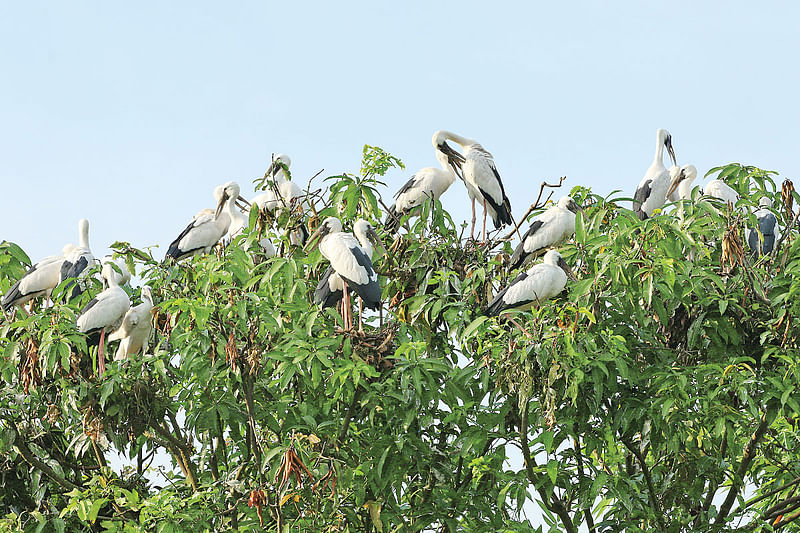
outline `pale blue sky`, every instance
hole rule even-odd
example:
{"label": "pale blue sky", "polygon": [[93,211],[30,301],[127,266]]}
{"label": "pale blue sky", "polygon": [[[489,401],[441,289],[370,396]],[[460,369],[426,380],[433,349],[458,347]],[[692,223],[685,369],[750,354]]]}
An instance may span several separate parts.
{"label": "pale blue sky", "polygon": [[[379,145],[405,160],[408,170],[389,174],[387,198],[418,168],[436,164],[430,138],[435,129],[448,129],[477,140],[493,153],[517,217],[525,212],[542,180],[568,175],[567,185],[585,184],[603,194],[617,187],[632,192],[653,157],[655,130],[662,126],[672,132],[679,163],[694,163],[703,174],[710,166],[736,161],[763,166],[796,178],[800,33],[800,9],[794,3],[714,2],[522,2],[505,4],[482,2],[247,2],[224,3],[188,2],[7,2],[0,4],[0,178],[4,191],[0,222],[0,238],[18,242],[35,260],[77,240],[76,221],[83,216],[92,222],[91,245],[98,257],[113,240],[127,240],[140,247],[159,243],[158,258],[195,212],[212,204],[212,187],[235,178],[252,197],[251,179],[264,173],[271,152],[285,152],[293,158],[293,176],[302,183],[323,167],[326,175],[357,170],[363,143]],[[442,200],[456,217],[467,218],[470,208],[463,184],[456,182]]]}

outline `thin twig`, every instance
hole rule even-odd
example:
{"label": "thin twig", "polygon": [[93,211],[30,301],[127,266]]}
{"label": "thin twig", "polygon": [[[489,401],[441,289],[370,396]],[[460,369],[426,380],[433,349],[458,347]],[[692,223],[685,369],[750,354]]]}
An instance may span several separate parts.
{"label": "thin twig", "polygon": [[552,196],[553,192],[551,191],[544,203],[540,205],[539,203],[545,187],[554,188],[559,188],[567,176],[561,176],[558,184],[550,184],[544,181],[541,183],[539,192],[536,200],[529,208],[525,214],[516,225],[512,231],[500,240],[503,241],[509,241],[514,235],[514,234],[519,232],[519,228],[526,220],[529,215],[536,209],[543,207]]}

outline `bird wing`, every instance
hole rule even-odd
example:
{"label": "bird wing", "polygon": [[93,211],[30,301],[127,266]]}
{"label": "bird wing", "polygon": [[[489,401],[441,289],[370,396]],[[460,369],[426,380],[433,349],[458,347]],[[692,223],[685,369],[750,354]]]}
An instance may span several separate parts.
{"label": "bird wing", "polygon": [[77,320],[79,331],[86,333],[105,328],[116,326],[123,318],[130,307],[130,300],[124,290],[119,287],[112,287],[100,293],[85,306]]}
{"label": "bird wing", "polygon": [[214,214],[205,214],[192,221],[171,244],[167,252],[167,257],[172,257],[179,259],[198,250],[204,249],[212,246],[218,242],[227,231],[230,224],[230,217],[225,213],[221,213],[219,218],[215,218]]}
{"label": "bird wing", "polygon": [[542,227],[544,225],[544,221],[537,219],[531,223],[531,225],[528,230],[523,236],[521,242],[518,244],[513,253],[510,262],[510,267],[513,269],[520,267],[525,261],[529,255],[538,249],[533,242],[537,233]]}
{"label": "bird wing", "polygon": [[633,201],[633,211],[643,220],[648,217],[642,208],[644,204],[650,196],[652,179],[648,179],[639,184],[634,194]]}
{"label": "bird wing", "polygon": [[336,273],[332,266],[329,266],[324,273],[317,286],[314,293],[314,303],[320,305],[324,308],[335,306],[342,297],[343,293],[343,286],[341,278]]}
{"label": "bird wing", "polygon": [[759,228],[762,234],[766,236],[769,235],[775,235],[775,230],[777,226],[777,219],[775,215],[771,212],[764,209],[762,213],[757,213],[757,219],[759,223]]}
{"label": "bird wing", "polygon": [[522,272],[515,277],[507,286],[497,293],[488,306],[487,313],[490,316],[495,316],[504,310],[513,307],[513,305],[509,305],[505,297],[509,290],[525,280],[528,276],[528,272]]}
{"label": "bird wing", "polygon": [[60,269],[65,257],[61,256],[50,256],[43,259],[30,267],[28,271],[6,291],[2,298],[2,307],[5,311],[9,311],[12,307],[18,303],[24,303],[36,295],[46,291],[51,290],[58,285]]}
{"label": "bird wing", "polygon": [[470,145],[465,158],[465,162],[462,166],[466,180],[471,181],[491,209],[493,221],[496,228],[506,224],[512,224],[510,202],[505,193],[503,184],[492,157],[482,146],[477,144]]}

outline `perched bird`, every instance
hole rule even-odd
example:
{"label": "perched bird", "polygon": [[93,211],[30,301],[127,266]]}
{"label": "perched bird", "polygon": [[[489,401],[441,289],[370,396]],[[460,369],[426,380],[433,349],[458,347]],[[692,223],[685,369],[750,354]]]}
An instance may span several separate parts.
{"label": "perched bird", "polygon": [[[105,371],[104,347],[105,333],[117,329],[130,307],[130,300],[127,294],[116,282],[113,268],[109,263],[102,267],[102,274],[109,287],[96,295],[82,310],[80,315],[77,319],[77,326],[79,331],[90,336],[90,342],[98,342],[98,372],[101,377]],[[99,333],[99,339],[95,336]]]}
{"label": "perched bird", "polygon": [[681,166],[674,165],[669,169],[670,183],[666,195],[670,202],[676,202],[680,200],[691,200],[692,185],[697,176],[697,170],[695,166],[689,164]]}
{"label": "perched bird", "polygon": [[384,225],[386,231],[395,231],[399,226],[401,217],[410,213],[428,198],[439,199],[455,180],[456,176],[465,160],[463,156],[442,140],[442,132],[435,132],[432,141],[435,149],[436,157],[442,168],[426,167],[415,173],[394,195],[395,201],[390,207]]}
{"label": "perched bird", "polygon": [[549,250],[544,256],[543,262],[533,266],[525,272],[521,273],[505,288],[498,293],[490,303],[486,313],[490,316],[496,316],[507,310],[514,309],[526,310],[559,294],[565,287],[568,276],[574,279],[571,269],[557,250]]}
{"label": "perched bird", "polygon": [[[320,280],[314,293],[314,303],[324,308],[336,306],[343,297],[344,282],[331,264],[325,272]],[[360,219],[353,225],[353,233],[359,242],[361,249],[365,255],[371,259],[374,251],[373,244],[383,247],[378,235],[367,221]]]}
{"label": "perched bird", "polygon": [[676,160],[670,133],[663,129],[657,129],[657,144],[654,159],[638,186],[635,192],[633,200],[633,210],[641,220],[650,217],[656,209],[660,209],[665,203],[670,180],[669,174],[663,162],[663,150],[666,146],[669,156],[675,166]]}
{"label": "perched bird", "polygon": [[502,181],[498,172],[491,154],[475,141],[444,130],[435,132],[433,141],[439,150],[444,151],[447,139],[461,145],[464,161],[461,165],[462,172],[461,176],[472,200],[472,216],[471,237],[473,237],[476,218],[475,209],[476,200],[482,204],[484,209],[483,226],[483,239],[485,240],[486,221],[487,215],[491,215],[495,229],[500,228],[505,225],[513,223],[510,202],[505,193]]}
{"label": "perched bird", "polygon": [[0,303],[4,312],[8,312],[15,306],[21,306],[39,296],[45,295],[48,299],[52,291],[59,283],[61,268],[65,260],[65,256],[71,253],[76,247],[69,243],[62,249],[62,255],[48,256],[36,263],[18,280],[4,294]]}
{"label": "perched bird", "polygon": [[129,282],[132,275],[123,257],[117,257],[116,259],[111,255],[105,255],[101,261],[101,265],[112,264],[113,275],[116,279],[116,283],[121,286]]}
{"label": "perched bird", "polygon": [[150,287],[145,285],[141,290],[141,303],[131,308],[126,312],[118,329],[111,333],[108,338],[109,342],[117,340],[121,340],[113,360],[124,360],[142,350],[146,351],[150,334],[152,330],[151,321],[151,311],[153,307],[153,301]]}
{"label": "perched bird", "polygon": [[370,259],[361,247],[360,243],[353,234],[342,231],[342,225],[339,219],[334,217],[328,217],[312,235],[309,239],[306,248],[319,239],[319,249],[323,256],[330,262],[334,271],[344,281],[342,289],[344,297],[345,312],[343,318],[346,329],[352,329],[352,319],[349,307],[348,286],[354,289],[365,306],[372,309],[379,309],[381,297],[381,290],[377,275]]}
{"label": "perched bird", "polygon": [[[93,265],[95,260],[93,255],[89,247],[89,223],[87,219],[81,219],[78,224],[79,245],[66,255],[60,271],[59,284],[67,280],[80,278],[87,268]],[[70,294],[69,298],[75,298],[81,294],[83,290],[81,282],[72,282],[65,286],[64,290],[67,291],[72,287],[71,293],[65,293]]]}
{"label": "perched bird", "polygon": [[745,233],[750,249],[757,255],[765,255],[771,253],[775,245],[777,225],[777,218],[769,209],[772,205],[772,200],[766,196],[759,199],[759,204],[760,208],[754,212],[758,223],[758,228],[747,228]]}
{"label": "perched bird", "polygon": [[720,200],[724,203],[729,203],[735,206],[735,205],[739,198],[738,194],[735,190],[720,179],[713,179],[706,186],[704,192],[706,195]]}
{"label": "perched bird", "polygon": [[228,231],[232,220],[236,215],[232,212],[236,209],[235,203],[240,197],[240,189],[237,183],[232,181],[214,189],[214,195],[217,202],[216,212],[201,211],[170,245],[164,260],[171,258],[177,261],[200,252],[208,253]]}
{"label": "perched bird", "polygon": [[291,165],[291,160],[287,154],[278,154],[267,169],[265,176],[270,176],[272,180],[267,180],[266,184],[267,186],[266,190],[252,199],[250,203],[258,206],[261,211],[265,210],[271,214],[278,210],[291,206],[299,198],[303,197],[303,190],[293,181],[289,180],[285,170]]}
{"label": "perched bird", "polygon": [[549,208],[534,219],[529,229],[523,236],[521,241],[513,252],[510,263],[510,268],[515,269],[520,267],[527,261],[539,253],[561,242],[574,234],[576,213],[580,208],[570,196],[560,198],[557,204]]}

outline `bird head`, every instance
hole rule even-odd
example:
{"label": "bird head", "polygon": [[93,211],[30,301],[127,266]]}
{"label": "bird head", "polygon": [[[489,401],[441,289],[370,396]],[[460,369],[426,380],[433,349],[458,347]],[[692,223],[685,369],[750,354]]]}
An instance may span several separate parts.
{"label": "bird head", "polygon": [[342,225],[340,220],[335,217],[327,217],[322,223],[309,237],[304,248],[306,252],[317,240],[321,241],[326,236],[332,233],[342,232]]}
{"label": "bird head", "polygon": [[577,214],[579,210],[583,213],[583,209],[569,196],[561,197],[558,202],[558,206],[564,209],[567,209],[572,212]]}
{"label": "bird head", "polygon": [[465,161],[465,157],[446,142],[451,137],[450,133],[444,130],[439,130],[434,133],[432,140],[433,145],[437,151],[442,153],[446,158],[448,163],[459,178],[463,180],[462,170],[461,166]]}
{"label": "bird head", "polygon": [[284,154],[279,154],[275,156],[267,170],[266,174],[275,177],[279,172],[285,168],[288,169],[291,164],[291,160],[288,155]]}
{"label": "bird head", "polygon": [[364,235],[367,239],[386,253],[385,248],[379,236],[370,223],[360,218],[353,226],[353,233],[357,235]]}
{"label": "bird head", "polygon": [[569,266],[558,251],[554,250],[549,250],[544,257],[544,263],[559,267],[564,271],[568,278],[574,281],[577,280],[575,275]]}
{"label": "bird head", "polygon": [[240,186],[235,181],[231,181],[221,186],[221,195],[219,192],[220,187],[215,189],[215,198],[219,193],[217,208],[215,214],[215,218],[219,217],[226,203],[231,199],[238,200],[247,203],[247,200],[240,196]]}
{"label": "bird head", "polygon": [[661,129],[658,130],[659,138],[664,145],[667,149],[669,156],[672,161],[673,165],[677,164],[676,158],[672,141],[672,136],[667,130]]}

